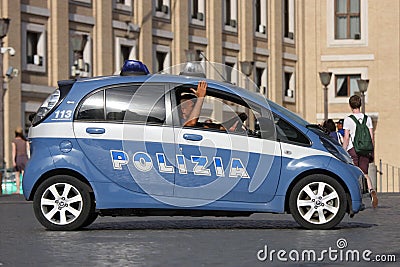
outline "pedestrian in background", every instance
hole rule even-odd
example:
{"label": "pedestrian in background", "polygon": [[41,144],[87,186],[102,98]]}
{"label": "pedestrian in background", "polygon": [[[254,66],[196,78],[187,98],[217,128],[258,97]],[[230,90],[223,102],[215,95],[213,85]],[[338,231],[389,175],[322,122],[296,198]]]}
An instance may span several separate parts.
{"label": "pedestrian in background", "polygon": [[[372,182],[368,174],[368,169],[369,163],[373,161],[373,155],[365,155],[357,154],[353,145],[353,141],[355,137],[357,126],[354,120],[349,116],[344,119],[343,128],[345,132],[343,140],[343,148],[349,153],[353,160],[354,165],[358,166],[364,173],[366,178],[369,191],[371,197],[371,201],[373,208],[376,208],[378,204],[377,192],[373,189]],[[353,95],[349,100],[349,104],[352,111],[352,115],[361,123],[366,115],[361,113],[360,109],[361,105],[361,98],[357,95]],[[366,124],[369,129],[372,144],[374,145],[373,127],[371,118],[367,116]]]}
{"label": "pedestrian in background", "polygon": [[339,133],[336,130],[336,126],[333,120],[331,119],[329,119],[323,123],[323,127],[329,132],[329,136],[334,140],[338,142],[340,144],[342,144],[342,140]]}
{"label": "pedestrian in background", "polygon": [[343,125],[344,121],[344,119],[339,119],[336,124],[337,128],[337,133],[338,139],[340,144],[343,145],[344,133]]}
{"label": "pedestrian in background", "polygon": [[337,130],[339,134],[341,134],[342,137],[344,137],[344,131],[343,127],[344,119],[339,119],[337,122]]}
{"label": "pedestrian in background", "polygon": [[12,152],[13,164],[14,170],[16,174],[16,194],[20,194],[20,181],[21,177],[24,173],[25,166],[29,158],[29,144],[23,133],[22,127],[18,127],[15,131],[15,138],[12,143]]}

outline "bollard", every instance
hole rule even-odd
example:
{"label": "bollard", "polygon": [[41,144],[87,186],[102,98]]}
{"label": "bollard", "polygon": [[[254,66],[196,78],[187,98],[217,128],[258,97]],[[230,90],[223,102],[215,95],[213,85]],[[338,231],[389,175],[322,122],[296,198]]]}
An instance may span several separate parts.
{"label": "bollard", "polygon": [[374,163],[370,163],[369,165],[368,174],[371,180],[373,188],[376,190],[377,190],[377,167]]}

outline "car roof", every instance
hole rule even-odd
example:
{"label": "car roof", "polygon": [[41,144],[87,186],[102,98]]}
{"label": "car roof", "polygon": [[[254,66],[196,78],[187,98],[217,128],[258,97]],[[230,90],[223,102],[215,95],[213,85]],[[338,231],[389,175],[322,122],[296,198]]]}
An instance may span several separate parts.
{"label": "car roof", "polygon": [[215,89],[225,92],[232,93],[256,103],[265,105],[266,103],[265,97],[258,93],[253,92],[227,82],[223,82],[214,80],[197,77],[165,74],[151,74],[149,75],[143,75],[123,76],[117,75],[107,76],[103,76],[81,79],[76,80],[74,85],[79,91],[83,90],[85,94],[99,88],[118,84],[133,83],[142,83],[146,82],[157,83],[184,84],[197,84],[201,80],[206,80],[209,86]]}

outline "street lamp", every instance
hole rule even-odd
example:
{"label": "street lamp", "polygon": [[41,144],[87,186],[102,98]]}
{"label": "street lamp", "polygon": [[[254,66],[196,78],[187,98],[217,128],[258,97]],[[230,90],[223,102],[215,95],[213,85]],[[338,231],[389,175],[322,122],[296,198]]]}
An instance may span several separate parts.
{"label": "street lamp", "polygon": [[365,113],[365,94],[368,88],[369,83],[369,79],[360,79],[358,80],[357,81],[358,87],[361,93],[362,103],[362,108],[361,112],[364,113]]}
{"label": "street lamp", "polygon": [[328,86],[330,83],[332,72],[319,72],[320,81],[324,87],[324,121],[327,121],[328,119],[328,95],[327,90],[328,92]]}
{"label": "street lamp", "polygon": [[85,70],[84,65],[83,56],[83,52],[87,42],[88,36],[85,34],[73,34],[71,37],[71,41],[72,49],[74,53],[74,63],[72,67],[72,76],[79,76],[81,71]]}
{"label": "street lamp", "polygon": [[3,74],[3,49],[1,49],[3,46],[3,38],[7,35],[10,21],[10,19],[6,18],[0,18],[0,99],[0,140],[0,160],[2,172],[0,172],[0,196],[2,193],[2,183],[3,175],[5,172],[4,147],[4,97]]}

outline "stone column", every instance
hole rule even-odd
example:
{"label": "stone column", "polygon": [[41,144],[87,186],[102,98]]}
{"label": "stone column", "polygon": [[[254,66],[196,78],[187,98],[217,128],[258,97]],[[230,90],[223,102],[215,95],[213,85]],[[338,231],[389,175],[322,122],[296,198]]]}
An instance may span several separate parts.
{"label": "stone column", "polygon": [[171,1],[171,14],[172,30],[174,34],[174,38],[172,41],[172,52],[173,56],[172,65],[180,64],[186,62],[186,56],[185,52],[189,47],[189,19],[188,17],[190,13],[189,8],[189,1]]}
{"label": "stone column", "polygon": [[93,34],[93,76],[106,75],[111,75],[114,69],[112,64],[114,56],[115,49],[113,49],[115,42],[113,35],[112,16],[112,12],[113,8],[112,3],[114,1],[93,1],[93,16],[95,19],[95,24]]}
{"label": "stone column", "polygon": [[56,87],[58,80],[68,79],[70,71],[69,58],[70,45],[69,36],[69,20],[68,1],[48,1],[49,5],[50,13],[48,28],[47,42],[48,46],[48,64],[47,69],[48,71],[49,85]]}
{"label": "stone column", "polygon": [[283,80],[283,58],[282,60],[283,53],[282,49],[283,43],[283,25],[282,12],[283,4],[281,0],[273,0],[269,1],[270,5],[268,16],[269,24],[268,22],[269,42],[269,49],[271,52],[269,59],[268,69],[269,73],[269,86],[271,94],[270,99],[278,103],[278,104],[282,104],[283,100],[282,92]]}
{"label": "stone column", "polygon": [[138,59],[142,61],[146,64],[149,70],[153,70],[153,61],[152,59],[153,55],[153,51],[152,24],[153,11],[152,8],[153,1],[145,0],[133,1],[138,2],[136,6],[138,10],[137,15],[138,13],[138,22],[140,29],[139,37],[138,42],[138,53],[139,51]]}
{"label": "stone column", "polygon": [[[21,74],[11,80],[3,79],[5,92],[4,99],[4,135],[0,132],[0,138],[4,138],[4,158],[8,168],[12,167],[12,148],[11,143],[15,136],[15,129],[18,127],[23,127],[22,123],[21,108]],[[21,31],[21,6],[20,1],[2,1],[1,12],[0,17],[5,18],[9,18],[10,22],[8,32],[5,38],[3,38],[3,47],[13,47],[16,52],[14,56],[12,56],[7,52],[3,54],[3,71],[2,76],[10,66],[21,70]]]}

